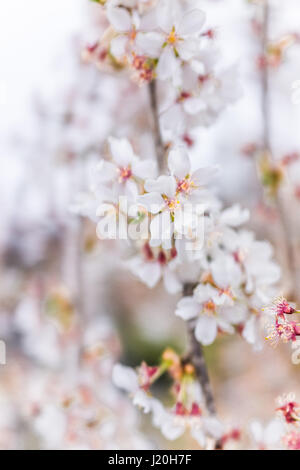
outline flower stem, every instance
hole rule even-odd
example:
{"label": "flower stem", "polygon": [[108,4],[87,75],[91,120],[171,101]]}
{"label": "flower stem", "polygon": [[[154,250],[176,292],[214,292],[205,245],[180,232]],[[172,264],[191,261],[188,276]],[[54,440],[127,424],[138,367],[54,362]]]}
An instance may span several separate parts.
{"label": "flower stem", "polygon": [[153,128],[155,145],[157,156],[157,160],[159,168],[162,171],[165,167],[164,154],[165,154],[163,141],[160,128],[159,121],[159,115],[157,97],[157,87],[156,80],[150,81],[149,87],[150,103],[153,119]]}

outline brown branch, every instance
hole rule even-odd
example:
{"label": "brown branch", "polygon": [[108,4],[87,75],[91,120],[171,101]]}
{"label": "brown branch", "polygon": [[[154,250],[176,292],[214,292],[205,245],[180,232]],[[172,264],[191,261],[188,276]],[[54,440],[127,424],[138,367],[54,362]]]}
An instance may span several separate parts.
{"label": "brown branch", "polygon": [[[188,330],[190,345],[190,351],[188,357],[191,361],[195,368],[197,378],[201,386],[204,395],[206,407],[210,415],[215,416],[216,414],[216,407],[209,376],[205,358],[202,345],[198,342],[195,336],[194,331],[195,328],[194,321],[188,321]],[[185,284],[183,294],[185,296],[191,296],[195,287],[195,284]]]}
{"label": "brown branch", "polygon": [[[215,402],[210,382],[205,358],[202,346],[197,340],[194,333],[194,322],[188,322],[188,331],[190,344],[190,348],[186,359],[193,364],[195,368],[196,376],[201,386],[204,395],[205,403],[208,413],[212,416],[216,416],[216,409]],[[153,116],[154,134],[157,157],[158,164],[161,171],[165,168],[164,154],[164,147],[160,129],[158,110],[157,95],[156,82],[152,81],[149,85],[150,103]],[[184,297],[193,295],[193,291],[196,286],[195,284],[188,283],[184,285],[183,292]],[[221,447],[219,442],[215,442],[215,449],[220,449]]]}
{"label": "brown branch", "polygon": [[155,150],[156,148],[158,166],[161,171],[164,170],[165,166],[164,156],[165,154],[163,141],[160,128],[159,119],[159,115],[157,99],[157,88],[156,81],[154,80],[150,82],[149,87],[150,103],[153,119],[153,128],[155,144]]}

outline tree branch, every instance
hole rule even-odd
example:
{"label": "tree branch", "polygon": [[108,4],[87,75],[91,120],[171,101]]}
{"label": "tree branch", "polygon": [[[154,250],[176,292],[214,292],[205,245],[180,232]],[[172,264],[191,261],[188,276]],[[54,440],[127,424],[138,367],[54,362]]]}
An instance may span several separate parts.
{"label": "tree branch", "polygon": [[[188,331],[190,343],[190,348],[186,359],[191,362],[195,368],[197,378],[201,386],[204,395],[205,403],[208,413],[212,416],[216,416],[216,409],[215,402],[210,382],[205,358],[202,347],[195,337],[194,330],[194,322],[190,321],[188,324]],[[159,122],[157,96],[156,83],[154,79],[149,85],[150,102],[153,118],[154,130],[154,134],[157,157],[158,164],[161,171],[164,170],[165,165],[164,158],[164,147],[161,134]],[[196,285],[191,283],[184,284],[183,293],[184,296],[193,296],[193,291]],[[221,448],[219,442],[215,442],[215,449]]]}
{"label": "tree branch", "polygon": [[[205,358],[202,345],[198,342],[195,336],[194,331],[194,321],[188,321],[188,331],[190,343],[190,351],[188,356],[195,368],[197,378],[201,386],[204,395],[206,407],[210,415],[215,416],[216,414],[216,407],[209,376]],[[185,284],[183,294],[185,296],[191,296],[195,287],[195,284]]]}
{"label": "tree branch", "polygon": [[149,87],[150,103],[153,119],[153,128],[155,145],[157,156],[157,160],[159,168],[162,171],[165,167],[164,154],[165,154],[163,141],[160,128],[159,119],[158,105],[157,100],[157,90],[156,81],[154,80],[150,82]]}

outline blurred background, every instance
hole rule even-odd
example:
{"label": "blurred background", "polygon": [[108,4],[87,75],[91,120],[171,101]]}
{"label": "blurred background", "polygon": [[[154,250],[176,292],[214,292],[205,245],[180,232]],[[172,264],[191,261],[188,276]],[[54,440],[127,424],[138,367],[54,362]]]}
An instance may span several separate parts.
{"label": "blurred background", "polygon": [[[117,360],[136,367],[143,359],[154,365],[167,344],[183,352],[186,342],[180,321],[173,316],[177,298],[166,295],[161,286],[150,291],[120,267],[125,250],[116,243],[97,241],[94,222],[75,216],[70,209],[75,202],[77,194],[87,188],[89,173],[101,155],[108,135],[127,136],[135,140],[135,147],[146,156],[153,155],[149,123],[148,97],[146,90],[129,81],[127,76],[108,73],[83,60],[82,51],[86,45],[98,39],[106,26],[99,7],[86,0],[53,0],[49,2],[17,0],[0,4],[0,156],[1,160],[0,185],[1,222],[0,239],[0,339],[6,343],[6,365],[0,365],[0,449],[81,448],[101,449],[190,448],[196,444],[184,439],[170,444],[131,408],[131,403],[111,385],[111,367]],[[195,130],[196,145],[191,150],[195,161],[220,164],[222,172],[217,185],[217,192],[225,205],[238,202],[252,210],[250,225],[259,238],[273,241],[283,272],[282,291],[288,293],[291,281],[276,211],[265,202],[251,149],[260,144],[263,134],[261,72],[259,68],[261,45],[255,34],[256,2],[241,0],[198,0],[207,12],[208,24],[216,28],[221,68],[236,64],[241,92],[239,101],[225,110],[213,126]],[[240,338],[224,337],[205,351],[221,418],[231,427],[242,427],[244,445],[252,446],[247,430],[252,419],[259,417],[264,423],[274,416],[274,398],[285,392],[299,392],[299,366],[292,365],[290,348],[283,345],[274,350],[267,345],[258,354]],[[275,45],[289,34],[295,39],[280,61],[270,72],[270,137],[274,160],[284,166],[286,177],[282,196],[299,276],[300,225],[300,102],[294,94],[300,77],[300,6],[298,0],[271,0],[270,39]],[[133,126],[139,130],[139,139],[131,135]]]}

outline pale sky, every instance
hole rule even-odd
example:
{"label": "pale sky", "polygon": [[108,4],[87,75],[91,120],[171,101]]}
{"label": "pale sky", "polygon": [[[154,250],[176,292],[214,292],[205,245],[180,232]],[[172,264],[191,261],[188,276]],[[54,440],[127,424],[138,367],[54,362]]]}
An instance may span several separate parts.
{"label": "pale sky", "polygon": [[21,125],[22,119],[26,118],[26,110],[32,93],[40,88],[41,84],[51,83],[51,73],[56,58],[61,48],[72,33],[78,31],[83,23],[84,11],[82,7],[88,0],[53,0],[49,1],[33,0],[0,1],[0,62],[1,66],[0,79],[0,132],[9,128],[14,124]]}

